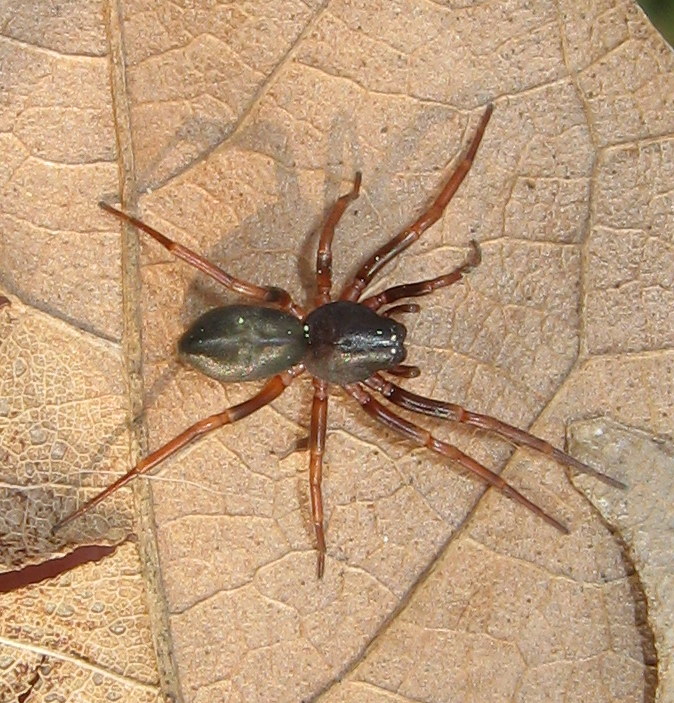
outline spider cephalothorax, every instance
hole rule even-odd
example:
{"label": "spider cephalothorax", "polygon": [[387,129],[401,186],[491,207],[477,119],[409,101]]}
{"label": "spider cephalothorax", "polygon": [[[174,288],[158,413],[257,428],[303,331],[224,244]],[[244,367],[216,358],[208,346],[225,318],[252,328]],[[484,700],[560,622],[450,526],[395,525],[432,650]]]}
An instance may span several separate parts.
{"label": "spider cephalothorax", "polygon": [[222,381],[242,381],[269,378],[261,390],[250,399],[197,422],[138,463],[130,471],[55,526],[55,530],[79,516],[133,478],[150,470],[169,456],[210,431],[248,416],[277,398],[294,379],[306,370],[312,375],[314,388],[309,438],[311,511],[317,546],[317,576],[323,576],[326,549],[324,533],[321,481],[327,422],[328,383],[340,384],[361,406],[367,414],[400,436],[454,461],[521,504],[562,532],[567,532],[565,527],[493,472],[448,443],[438,440],[428,431],[400,416],[370,392],[374,391],[397,407],[489,430],[519,446],[527,446],[616,487],[623,484],[595,470],[535,436],[492,417],[469,411],[457,405],[417,395],[390,381],[383,374],[411,377],[418,374],[418,367],[401,365],[405,357],[405,327],[390,317],[397,312],[418,312],[419,306],[410,302],[386,307],[401,299],[422,296],[457,282],[481,260],[476,242],[465,263],[450,273],[422,281],[396,286],[361,300],[363,292],[379,271],[421,236],[440,217],[469,170],[492,113],[492,105],[487,106],[470,145],[431,206],[415,222],[374,252],[362,265],[334,302],[331,297],[332,277],[332,243],[335,227],[350,201],[358,197],[362,177],[357,173],[352,190],[335,203],[324,225],[318,247],[314,307],[307,313],[283,289],[260,286],[238,279],[134,217],[101,202],[101,208],[145,231],[172,253],[227,287],[255,302],[251,305],[234,305],[212,310],[199,317],[180,339],[179,352],[182,358],[200,371]]}
{"label": "spider cephalothorax", "polygon": [[381,316],[364,306],[346,300],[320,305],[308,315],[303,324],[307,342],[307,351],[303,362],[311,375],[326,381],[342,385],[366,380],[376,372],[396,367],[407,355],[403,344],[406,334],[405,326],[393,320]]}

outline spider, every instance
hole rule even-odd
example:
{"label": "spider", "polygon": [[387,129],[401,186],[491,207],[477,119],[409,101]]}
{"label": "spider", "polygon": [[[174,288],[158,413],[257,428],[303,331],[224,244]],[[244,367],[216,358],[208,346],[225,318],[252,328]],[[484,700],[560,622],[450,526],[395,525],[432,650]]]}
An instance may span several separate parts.
{"label": "spider", "polygon": [[437,417],[490,431],[521,447],[530,447],[564,464],[616,487],[625,487],[620,482],[601,473],[537,437],[493,417],[473,412],[451,403],[420,396],[397,385],[381,373],[406,378],[419,376],[420,368],[404,364],[406,327],[392,318],[397,313],[420,312],[419,304],[395,302],[428,294],[461,280],[481,259],[479,245],[471,240],[471,252],[462,265],[449,273],[426,280],[395,286],[361,300],[362,294],[378,273],[438,220],[469,171],[493,111],[489,103],[464,154],[433,203],[417,220],[374,252],[341,291],[336,301],[332,300],[332,244],[335,228],[349,203],[359,196],[361,173],[357,173],[351,190],[334,203],[322,228],[317,252],[315,305],[309,312],[294,302],[288,292],[280,288],[261,286],[236,278],[198,254],[177,243],[140,220],[101,201],[99,207],[150,235],[170,252],[254,304],[218,307],[200,316],[181,337],[177,346],[180,358],[201,372],[224,383],[268,378],[261,390],[249,399],[199,421],[140,461],[136,466],[53,527],[53,532],[80,516],[134,478],[145,473],[187,445],[213,430],[251,415],[280,396],[292,381],[306,371],[311,375],[314,389],[308,442],[311,515],[316,543],[318,579],[324,575],[326,547],[321,483],[327,421],[328,385],[339,384],[371,417],[398,435],[459,464],[563,533],[569,533],[566,527],[496,474],[455,447],[434,437],[428,430],[404,418],[374,396],[373,391],[391,404],[412,412]]}

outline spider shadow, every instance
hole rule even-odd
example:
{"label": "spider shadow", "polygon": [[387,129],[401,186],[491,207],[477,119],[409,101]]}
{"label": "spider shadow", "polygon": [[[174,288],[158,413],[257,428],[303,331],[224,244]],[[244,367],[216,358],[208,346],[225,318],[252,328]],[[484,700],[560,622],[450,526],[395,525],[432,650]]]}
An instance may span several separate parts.
{"label": "spider shadow", "polygon": [[[77,507],[73,502],[76,498],[69,492],[52,496],[52,501],[49,507],[49,519],[39,532],[45,541],[44,547],[62,546],[66,544],[78,543],[105,535],[106,542],[115,542],[129,534],[133,528],[133,520],[130,513],[121,513],[112,506],[106,508],[105,501],[96,510],[96,516],[87,522],[87,514],[81,518],[83,522],[75,527],[68,525],[55,535],[50,532],[54,515],[62,517],[72,512]],[[127,432],[131,435],[137,434],[146,421],[146,413],[163,393],[175,377],[180,365],[177,360],[170,360],[145,393],[142,411],[127,421],[119,424],[102,438],[86,464],[89,468],[79,472],[78,479],[83,482],[90,476],[100,472],[109,473],[110,454]],[[64,484],[64,489],[72,488],[72,484]],[[77,535],[77,539],[68,538],[68,535]],[[44,553],[45,548],[41,548],[40,553]]]}
{"label": "spider shadow", "polygon": [[[303,196],[298,170],[299,155],[293,153],[292,142],[286,130],[269,121],[257,121],[231,138],[225,147],[269,155],[273,159],[275,185],[271,190],[279,195],[273,202],[263,205],[233,228],[207,251],[199,252],[235,276],[247,277],[241,271],[274,271],[274,281],[251,277],[251,283],[285,287],[303,305],[311,304],[315,287],[315,253],[325,219],[338,198],[348,191],[357,171],[364,171],[365,148],[358,136],[352,115],[345,111],[335,113],[328,131],[325,159],[322,206]],[[334,289],[338,291],[342,282],[353,275],[365,257],[411,222],[428,200],[411,206],[392,197],[394,174],[409,170],[409,161],[420,149],[433,125],[446,117],[446,109],[439,111],[432,109],[418,113],[395,138],[391,138],[379,164],[371,171],[364,173],[360,198],[349,206],[339,225],[335,240],[335,248],[340,253],[334,257]],[[214,282],[195,274],[187,294],[180,321],[187,326],[202,310],[231,302],[236,297]],[[256,245],[261,232],[272,241],[272,253]],[[448,149],[447,159],[441,158],[434,168],[443,169],[454,154]],[[363,230],[363,223],[369,234],[349,239],[351,231]],[[286,258],[279,258],[277,251],[290,242]],[[399,261],[393,261],[387,272],[394,271]],[[389,131],[387,125],[382,125],[381,132]],[[348,230],[341,237],[339,229]],[[279,232],[287,233],[281,238]]]}
{"label": "spider shadow", "polygon": [[136,178],[136,189],[138,196],[158,189],[204,160],[222,144],[234,130],[236,125],[234,121],[224,124],[201,117],[194,117],[184,121],[175,131],[173,135],[149,161],[146,167]]}

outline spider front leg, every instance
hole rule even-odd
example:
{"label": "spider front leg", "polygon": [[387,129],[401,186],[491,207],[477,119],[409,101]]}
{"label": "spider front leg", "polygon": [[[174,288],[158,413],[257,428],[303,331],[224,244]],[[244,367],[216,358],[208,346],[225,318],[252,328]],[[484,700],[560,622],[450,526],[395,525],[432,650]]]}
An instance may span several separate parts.
{"label": "spider front leg", "polygon": [[301,319],[305,316],[301,307],[295,304],[288,292],[280,288],[274,287],[259,286],[232,276],[202,256],[188,248],[172,240],[157,230],[135,217],[115,208],[104,202],[98,202],[101,208],[122,220],[129,223],[148,234],[174,255],[215,280],[230,290],[247,297],[255,301],[267,303],[286,311]]}
{"label": "spider front leg", "polygon": [[426,447],[433,452],[456,462],[488,483],[496,488],[502,493],[522,505],[559,531],[565,534],[569,532],[567,528],[537,505],[528,499],[497,474],[491,471],[455,447],[434,437],[430,432],[419,426],[408,421],[377,401],[361,384],[352,384],[345,387],[346,391],[359,402],[367,414],[396,433],[420,446]]}
{"label": "spider front leg", "polygon": [[484,112],[473,138],[465,154],[446,182],[439,195],[430,207],[412,224],[377,250],[370,258],[365,261],[354,277],[345,287],[340,296],[341,300],[356,301],[376,274],[387,264],[412,244],[432,225],[439,219],[470,169],[490,118],[493,111],[493,105],[489,104]]}
{"label": "spider front leg", "polygon": [[91,499],[78,509],[53,526],[51,533],[55,533],[71,521],[79,517],[133,479],[147,472],[184,447],[201,437],[222,426],[233,423],[255,412],[268,404],[281,395],[290,384],[292,380],[304,371],[304,366],[301,364],[271,378],[256,395],[246,401],[196,422],[177,436],[143,459],[128,472]]}
{"label": "spider front leg", "polygon": [[558,449],[543,439],[493,417],[469,411],[459,405],[418,395],[402,388],[377,374],[364,382],[382,395],[393,404],[406,410],[479,428],[493,433],[511,442],[516,446],[532,448],[562,464],[595,478],[610,486],[625,489],[625,484],[593,468]]}

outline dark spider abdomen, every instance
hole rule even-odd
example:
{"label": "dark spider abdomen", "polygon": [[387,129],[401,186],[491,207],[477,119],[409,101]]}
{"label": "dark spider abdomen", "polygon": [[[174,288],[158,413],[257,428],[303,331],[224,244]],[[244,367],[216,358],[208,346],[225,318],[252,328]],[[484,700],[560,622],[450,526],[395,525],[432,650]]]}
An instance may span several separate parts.
{"label": "dark spider abdomen", "polygon": [[320,306],[309,314],[304,321],[304,333],[309,346],[304,360],[307,370],[313,375],[330,382],[342,385],[365,380],[378,371],[396,366],[405,358],[406,352],[403,344],[406,334],[405,326],[391,319],[382,317],[363,305],[345,301],[339,301]]}
{"label": "dark spider abdomen", "polygon": [[301,322],[292,315],[276,309],[246,305],[231,305],[213,309],[197,318],[179,340],[178,349],[182,359],[208,376],[223,381],[245,381],[268,377],[283,371],[300,362],[306,350],[306,344]]}

